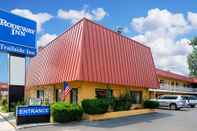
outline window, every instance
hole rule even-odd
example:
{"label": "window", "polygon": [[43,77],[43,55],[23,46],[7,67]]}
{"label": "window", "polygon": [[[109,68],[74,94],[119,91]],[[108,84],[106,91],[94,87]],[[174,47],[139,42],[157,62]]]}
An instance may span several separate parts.
{"label": "window", "polygon": [[76,88],[72,88],[71,93],[71,103],[73,104],[77,104],[78,102],[78,89]]}
{"label": "window", "polygon": [[113,96],[113,90],[109,89],[96,89],[96,97],[99,98],[104,98],[108,96],[111,97]]}
{"label": "window", "polygon": [[136,104],[141,104],[142,102],[142,92],[140,91],[131,91],[131,95],[133,103]]}
{"label": "window", "polygon": [[37,98],[39,98],[43,100],[44,100],[44,90],[37,90]]}
{"label": "window", "polygon": [[62,99],[63,92],[62,89],[56,89],[55,93],[56,91],[56,102],[63,100]]}
{"label": "window", "polygon": [[164,84],[164,80],[160,80],[160,84]]}
{"label": "window", "polygon": [[177,96],[164,96],[159,99],[165,99],[176,100],[177,98]]}
{"label": "window", "polygon": [[186,88],[189,86],[186,84],[182,85]]}

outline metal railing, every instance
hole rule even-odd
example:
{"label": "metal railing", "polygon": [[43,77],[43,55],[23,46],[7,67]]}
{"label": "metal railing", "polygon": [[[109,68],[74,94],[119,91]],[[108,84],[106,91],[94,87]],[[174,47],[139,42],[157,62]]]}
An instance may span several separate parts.
{"label": "metal railing", "polygon": [[161,84],[160,86],[160,90],[165,90],[172,91],[176,91],[189,92],[197,92],[197,88],[188,87],[180,86],[172,86],[165,84]]}

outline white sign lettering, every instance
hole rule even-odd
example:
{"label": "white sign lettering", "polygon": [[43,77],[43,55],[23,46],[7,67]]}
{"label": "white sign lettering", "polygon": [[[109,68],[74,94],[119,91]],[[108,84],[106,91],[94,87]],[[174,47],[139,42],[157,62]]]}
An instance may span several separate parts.
{"label": "white sign lettering", "polygon": [[11,35],[23,36],[23,38],[26,34],[27,33],[34,35],[36,31],[33,29],[29,28],[19,25],[17,25],[7,21],[7,20],[0,18],[0,26],[3,26],[11,29]]}

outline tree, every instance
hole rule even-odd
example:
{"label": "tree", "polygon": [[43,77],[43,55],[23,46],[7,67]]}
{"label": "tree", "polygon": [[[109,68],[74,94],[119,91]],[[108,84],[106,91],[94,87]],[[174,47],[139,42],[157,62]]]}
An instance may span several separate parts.
{"label": "tree", "polygon": [[197,38],[196,36],[193,40],[192,39],[190,44],[193,48],[192,52],[188,57],[188,63],[191,77],[192,76],[197,76]]}

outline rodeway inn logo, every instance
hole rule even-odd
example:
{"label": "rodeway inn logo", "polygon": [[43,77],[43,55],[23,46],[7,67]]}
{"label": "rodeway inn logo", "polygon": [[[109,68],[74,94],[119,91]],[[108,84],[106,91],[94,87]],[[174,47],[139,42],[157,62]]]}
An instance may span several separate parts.
{"label": "rodeway inn logo", "polygon": [[11,35],[12,35],[16,36],[14,35],[25,37],[26,36],[26,32],[27,33],[34,35],[36,31],[30,28],[29,28],[19,25],[14,24],[4,19],[0,18],[0,26],[3,26],[11,29]]}

